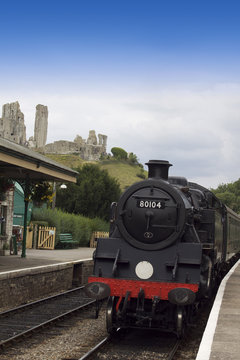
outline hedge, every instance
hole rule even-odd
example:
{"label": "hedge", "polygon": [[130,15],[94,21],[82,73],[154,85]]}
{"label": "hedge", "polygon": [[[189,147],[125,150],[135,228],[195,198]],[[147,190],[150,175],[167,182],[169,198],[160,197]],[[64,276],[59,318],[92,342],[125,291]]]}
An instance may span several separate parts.
{"label": "hedge", "polygon": [[74,240],[78,241],[79,246],[82,247],[89,246],[91,235],[93,231],[109,231],[109,224],[103,220],[99,218],[90,219],[81,215],[76,215],[64,212],[57,209],[53,209],[33,208],[32,221],[47,221],[49,227],[56,227],[56,233],[55,248],[59,241],[59,233],[71,233]]}

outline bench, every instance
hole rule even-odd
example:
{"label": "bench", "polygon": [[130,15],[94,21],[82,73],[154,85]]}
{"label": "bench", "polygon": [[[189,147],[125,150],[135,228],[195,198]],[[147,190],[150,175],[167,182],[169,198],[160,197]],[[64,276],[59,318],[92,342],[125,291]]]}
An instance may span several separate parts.
{"label": "bench", "polygon": [[63,247],[73,247],[73,246],[78,244],[78,241],[74,240],[73,241],[72,234],[68,233],[62,233],[64,234],[59,234],[59,241],[61,245],[62,243]]}

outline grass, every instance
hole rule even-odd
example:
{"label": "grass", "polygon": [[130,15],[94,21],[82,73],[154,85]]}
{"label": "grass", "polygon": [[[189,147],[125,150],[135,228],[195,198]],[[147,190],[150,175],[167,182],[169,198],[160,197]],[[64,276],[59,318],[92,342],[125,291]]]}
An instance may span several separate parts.
{"label": "grass", "polygon": [[81,159],[79,155],[71,154],[62,155],[58,154],[46,154],[47,157],[53,160],[71,168],[75,168],[80,167],[86,162],[82,159]]}
{"label": "grass", "polygon": [[[140,173],[141,169],[138,165],[132,165],[126,161],[120,161],[113,159],[108,159],[101,161],[97,162],[91,161],[92,162],[81,159],[79,155],[71,154],[64,155],[54,154],[47,154],[46,156],[62,164],[71,168],[77,168],[81,166],[86,163],[91,163],[98,164],[101,169],[105,169],[108,171],[109,175],[117,179],[118,179],[122,192],[127,188],[134,183],[143,180],[136,175]],[[144,171],[146,178],[148,172]]]}
{"label": "grass", "polygon": [[125,161],[111,160],[107,160],[109,161],[104,161],[100,162],[100,167],[107,170],[110,176],[117,178],[120,184],[121,190],[124,190],[134,183],[142,180],[137,175],[140,171],[140,167],[135,165],[132,165]]}

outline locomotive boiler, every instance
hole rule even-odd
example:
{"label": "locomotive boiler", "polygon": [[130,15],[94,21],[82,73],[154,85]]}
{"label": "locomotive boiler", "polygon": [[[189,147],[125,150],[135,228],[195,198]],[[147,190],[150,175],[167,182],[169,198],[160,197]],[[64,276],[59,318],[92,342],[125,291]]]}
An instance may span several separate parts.
{"label": "locomotive boiler", "polygon": [[158,160],[150,160],[148,164],[148,179],[134,184],[125,191],[117,204],[112,204],[111,213],[109,238],[99,238],[94,256],[94,271],[85,290],[88,295],[98,300],[108,297],[106,316],[108,333],[112,333],[119,327],[135,327],[157,329],[174,332],[180,337],[183,333],[186,325],[191,319],[201,299],[209,297],[218,277],[228,261],[240,250],[240,241],[239,236],[240,218],[217,199],[211,191],[197,184],[188,182],[186,178],[168,176],[168,170],[171,165],[168,161]]}

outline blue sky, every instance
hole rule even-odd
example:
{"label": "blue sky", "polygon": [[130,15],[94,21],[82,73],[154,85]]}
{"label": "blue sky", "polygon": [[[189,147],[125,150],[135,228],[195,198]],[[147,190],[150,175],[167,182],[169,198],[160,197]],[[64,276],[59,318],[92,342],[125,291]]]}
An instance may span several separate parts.
{"label": "blue sky", "polygon": [[108,135],[108,152],[114,146],[120,146],[137,154],[142,163],[152,158],[166,159],[174,164],[172,171],[198,181],[206,186],[216,186],[222,182],[234,181],[240,177],[237,167],[240,151],[238,147],[238,136],[240,128],[240,20],[240,1],[170,0],[131,0],[27,1],[17,1],[1,2],[0,23],[0,42],[1,46],[0,67],[1,82],[0,93],[1,105],[18,100],[25,117],[28,138],[33,134],[35,106],[40,103],[48,106],[49,112],[48,142],[63,139],[73,140],[77,134],[87,139],[89,129]]}
{"label": "blue sky", "polygon": [[34,77],[41,76],[53,78],[58,77],[60,70],[63,77],[71,82],[74,71],[78,79],[91,79],[105,77],[111,82],[111,76],[118,79],[123,76],[125,80],[129,74],[134,78],[140,75],[150,77],[151,81],[163,79],[170,82],[174,81],[193,80],[196,76],[219,80],[230,79],[235,80],[236,73],[239,61],[239,15],[240,5],[238,1],[196,1],[190,0],[160,1],[120,1],[116,0],[108,1],[104,0],[92,1],[26,1],[22,0],[1,4],[0,26],[1,34],[1,47],[4,51],[1,57],[1,64],[7,72],[14,66],[16,72],[20,70],[22,74],[28,75],[33,73]]}

